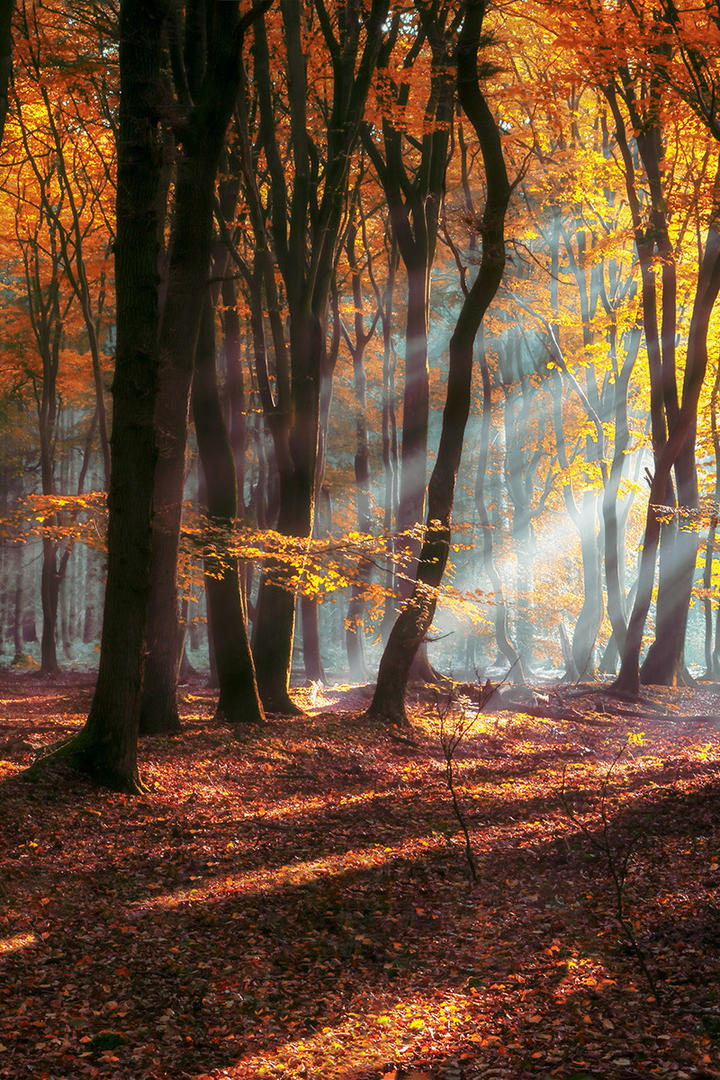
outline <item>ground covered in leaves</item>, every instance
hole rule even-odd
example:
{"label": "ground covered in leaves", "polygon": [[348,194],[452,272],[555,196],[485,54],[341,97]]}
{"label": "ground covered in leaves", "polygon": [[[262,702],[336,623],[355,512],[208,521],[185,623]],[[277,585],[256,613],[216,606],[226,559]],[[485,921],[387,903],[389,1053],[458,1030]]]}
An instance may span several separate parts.
{"label": "ground covered in leaves", "polygon": [[[632,707],[592,692],[549,690],[526,705],[478,716],[456,749],[453,776],[459,812],[468,825],[478,878],[472,881],[462,830],[451,800],[435,705],[417,701],[408,740],[359,720],[362,694],[316,688],[302,693],[310,718],[270,721],[263,730],[236,733],[212,724],[213,700],[203,687],[187,688],[182,700],[183,736],[145,740],[140,751],[148,795],[131,798],[97,790],[83,781],[23,783],[20,772],[41,749],[82,724],[92,688],[76,678],[50,686],[34,676],[5,674],[0,681],[0,1077],[16,1080],[202,1080],[309,1077],[327,1080],[464,1080],[555,1077],[565,1080],[720,1077],[720,687],[652,692]],[[474,715],[463,698],[443,719],[445,741]]]}

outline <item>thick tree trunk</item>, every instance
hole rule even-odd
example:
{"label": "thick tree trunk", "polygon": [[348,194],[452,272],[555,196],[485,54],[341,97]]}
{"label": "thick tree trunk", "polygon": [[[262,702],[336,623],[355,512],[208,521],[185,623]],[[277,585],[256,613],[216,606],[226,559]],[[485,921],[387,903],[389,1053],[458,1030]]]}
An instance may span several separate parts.
{"label": "thick tree trunk", "polygon": [[484,314],[500,283],[505,262],[504,220],[510,192],[498,130],[479,87],[477,64],[485,6],[484,0],[468,0],[457,50],[457,77],[460,102],[480,141],[487,181],[487,200],[481,227],[483,240],[482,261],[477,277],[464,302],[450,343],[447,391],[439,447],[428,489],[428,509],[425,536],[420,554],[416,582],[413,592],[393,627],[380,664],[374,697],[368,710],[369,718],[396,724],[407,724],[404,697],[412,661],[433,619],[440,585],[449,553],[451,534],[450,525],[454,494],[470,403],[474,341]]}
{"label": "thick tree trunk", "polygon": [[302,596],[300,600],[302,629],[303,653],[305,677],[309,682],[315,682],[326,683],[326,678],[322,661],[320,642],[319,619],[319,603],[314,597]]}
{"label": "thick tree trunk", "polygon": [[150,581],[150,525],[154,468],[156,453],[153,418],[157,383],[158,299],[157,265],[161,224],[157,215],[160,162],[155,103],[158,93],[164,4],[151,0],[122,0],[120,12],[120,93],[115,268],[117,304],[117,354],[113,387],[112,474],[109,495],[107,586],[98,679],[88,720],[79,734],[33,768],[40,772],[57,755],[110,787],[127,791],[138,791],[137,741],[145,649],[145,633]]}
{"label": "thick tree trunk", "polygon": [[188,119],[182,150],[177,166],[167,291],[160,332],[160,380],[156,411],[158,449],[153,518],[153,576],[148,635],[148,659],[141,718],[141,734],[179,731],[176,691],[182,640],[178,614],[177,563],[184,488],[187,428],[194,357],[208,281],[212,240],[216,174],[240,80],[237,4],[228,0],[215,8],[211,39],[205,56],[195,55],[201,44],[187,27],[187,41],[195,68],[190,74],[195,102]]}
{"label": "thick tree trunk", "polygon": [[264,715],[259,699],[240,590],[237,558],[223,550],[223,536],[233,528],[237,513],[237,488],[232,449],[228,437],[218,390],[215,357],[214,312],[209,291],[206,291],[199,341],[197,346],[192,402],[196,436],[204,475],[209,527],[218,534],[209,538],[215,553],[205,558],[205,583],[208,606],[208,628],[212,641],[219,686],[217,717],[232,725],[264,722]]}
{"label": "thick tree trunk", "polygon": [[283,568],[271,564],[261,578],[253,643],[258,689],[265,713],[285,715],[302,715],[302,710],[291,700],[288,692],[294,635],[295,595],[291,587],[284,587],[270,577],[282,578]]}
{"label": "thick tree trunk", "polygon": [[[289,685],[294,633],[295,609],[295,592],[290,582],[291,574],[287,567],[270,560],[260,582],[253,642],[258,687],[265,712],[287,715],[301,715],[302,711],[289,698]],[[317,435],[317,412],[309,401],[304,431],[297,430],[304,424],[302,418],[296,421],[289,469],[280,473],[280,508],[277,529],[284,536],[307,537],[311,535],[314,509],[315,451]]]}

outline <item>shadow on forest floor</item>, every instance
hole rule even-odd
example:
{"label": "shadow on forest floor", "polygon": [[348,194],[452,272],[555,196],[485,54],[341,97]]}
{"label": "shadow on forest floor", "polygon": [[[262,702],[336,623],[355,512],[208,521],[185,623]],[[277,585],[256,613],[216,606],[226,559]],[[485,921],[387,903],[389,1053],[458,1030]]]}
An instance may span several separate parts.
{"label": "shadow on forest floor", "polygon": [[[210,723],[213,699],[202,686],[184,689],[182,736],[145,740],[140,749],[149,796],[117,796],[73,778],[64,789],[18,779],[29,750],[55,740],[82,723],[91,689],[44,686],[36,677],[12,677],[2,682],[0,725],[0,799],[3,806],[0,889],[0,1077],[129,1080],[321,1077],[336,1080],[592,1077],[613,1080],[714,1075],[720,1064],[720,864],[720,746],[713,726],[691,720],[718,708],[710,693],[659,697],[668,707],[629,721],[608,716],[590,726],[511,713],[481,717],[456,758],[456,790],[471,833],[479,881],[470,882],[457,820],[452,811],[433,707],[413,712],[415,745],[391,739],[350,712],[332,712],[320,688],[299,692],[313,717],[272,721],[260,732],[236,734]],[[637,941],[662,996],[658,1006],[617,924],[610,868],[632,846],[623,898]],[[343,701],[357,710],[364,693],[348,688]],[[609,781],[608,765],[626,743]]]}

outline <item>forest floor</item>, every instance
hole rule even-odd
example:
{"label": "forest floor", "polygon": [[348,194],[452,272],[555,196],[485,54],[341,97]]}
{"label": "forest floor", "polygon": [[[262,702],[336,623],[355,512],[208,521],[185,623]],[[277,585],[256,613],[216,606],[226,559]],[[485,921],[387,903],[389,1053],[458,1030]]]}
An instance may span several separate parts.
{"label": "forest floor", "polygon": [[[473,882],[447,780],[436,705],[414,700],[408,740],[360,720],[363,690],[314,687],[298,694],[310,718],[274,719],[262,729],[236,733],[212,723],[212,697],[202,685],[183,688],[183,735],[145,740],[140,763],[149,794],[134,797],[101,791],[79,778],[25,783],[20,775],[39,750],[79,728],[88,710],[92,680],[69,676],[52,685],[34,675],[2,673],[0,684],[0,1077],[16,1080],[189,1080],[316,1077],[325,1080],[450,1080],[556,1078],[563,1080],[720,1079],[720,686],[647,692],[638,704],[615,702],[598,687],[546,688],[527,708],[477,715],[455,752],[454,787],[471,839],[478,880]],[[446,738],[475,715],[467,703],[443,720]],[[618,890],[613,881],[626,858],[627,877]]]}

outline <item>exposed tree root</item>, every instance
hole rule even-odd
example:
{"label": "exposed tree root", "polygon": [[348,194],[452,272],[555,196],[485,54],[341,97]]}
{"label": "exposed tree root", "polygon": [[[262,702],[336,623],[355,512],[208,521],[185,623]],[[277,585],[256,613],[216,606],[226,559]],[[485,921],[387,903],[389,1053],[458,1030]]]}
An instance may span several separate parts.
{"label": "exposed tree root", "polygon": [[102,761],[100,748],[86,737],[85,732],[81,732],[55,747],[32,763],[22,774],[22,779],[32,782],[55,776],[67,778],[67,770],[87,777],[101,786],[114,791],[132,794],[146,794],[149,790],[140,779],[136,769],[131,773],[109,766]]}

